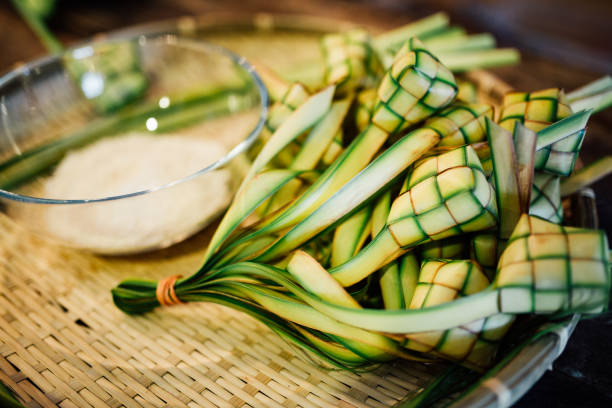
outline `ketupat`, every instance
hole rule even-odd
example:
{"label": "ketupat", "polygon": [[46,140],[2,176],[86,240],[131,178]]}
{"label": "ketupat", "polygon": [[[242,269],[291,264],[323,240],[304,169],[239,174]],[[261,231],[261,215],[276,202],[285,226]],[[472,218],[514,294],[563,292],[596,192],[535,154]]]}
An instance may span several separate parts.
{"label": "ketupat", "polygon": [[362,29],[354,29],[344,33],[324,35],[321,40],[321,48],[325,65],[325,82],[329,84],[337,84],[339,93],[349,92],[357,88],[374,86],[382,68],[373,50],[368,32]]}
{"label": "ketupat", "polygon": [[397,52],[392,66],[384,75],[378,89],[379,101],[375,104],[371,119],[371,122],[390,133],[399,131],[430,116],[440,109],[445,107],[452,102],[457,93],[457,88],[455,80],[451,72],[430,52],[417,39],[412,38]]}
{"label": "ketupat", "polygon": [[[475,104],[456,103],[441,112],[437,113],[427,120],[425,126],[438,130],[440,134],[444,136],[439,144],[442,146],[457,146],[468,143],[475,143],[484,140],[484,116],[492,118],[493,112],[492,106],[485,104]],[[363,129],[371,118],[375,105],[375,90],[370,88],[359,93],[357,97],[356,116],[356,123],[359,130]]]}
{"label": "ketupat", "polygon": [[[566,102],[563,92],[558,89],[548,89],[531,93],[519,92],[507,94],[504,99],[499,122],[503,128],[512,132],[516,122],[521,123],[530,129],[537,132],[558,121],[571,115],[572,111],[570,107]],[[536,158],[536,170],[546,171],[565,176],[571,173],[581,145],[584,138],[585,131],[580,131],[538,151]]]}
{"label": "ketupat", "polygon": [[467,35],[464,30],[458,27],[448,27],[448,17],[443,13],[438,13],[372,38],[364,29],[353,29],[345,32],[325,35],[321,40],[321,49],[323,58],[324,84],[337,83],[340,93],[349,92],[362,87],[371,87],[375,85],[381,73],[390,66],[401,46],[411,38],[420,38],[428,49],[432,51],[453,70],[462,71],[500,65],[508,65],[518,62],[518,53],[513,49],[494,49],[496,40],[489,34]]}
{"label": "ketupat", "polygon": [[[488,368],[493,360],[499,342],[509,329],[514,317],[513,315],[498,314],[444,331],[438,331],[410,334],[406,335],[404,346],[412,350],[440,355],[452,361],[459,362],[476,369]],[[414,296],[410,305],[410,309],[420,309],[450,302],[458,298],[477,293],[486,289],[491,284],[477,263],[465,260],[431,260],[423,262]]]}
{"label": "ketupat", "polygon": [[486,139],[486,134],[485,117],[493,119],[493,107],[486,104],[470,104],[454,103],[454,104],[433,116],[426,121],[424,126],[432,129],[436,131],[441,135],[440,146],[458,146],[480,142]]}
{"label": "ketupat", "polygon": [[[112,293],[117,306],[130,313],[142,313],[160,304],[152,293],[159,286],[181,301],[228,301],[224,296],[233,296],[239,310],[244,310],[270,325],[277,333],[333,364],[350,368],[363,367],[397,357],[423,359],[423,353],[457,362],[476,369],[485,368],[493,361],[497,345],[517,313],[567,313],[591,311],[606,304],[610,284],[608,246],[603,232],[561,227],[521,213],[529,194],[520,193],[515,205],[521,207],[513,224],[507,227],[508,248],[504,251],[495,229],[499,204],[479,158],[490,159],[490,151],[499,149],[481,142],[493,126],[482,125],[492,114],[489,107],[468,116],[452,116],[453,127],[417,128],[390,144],[389,134],[400,132],[412,119],[419,124],[427,113],[409,110],[409,102],[398,103],[401,114],[389,119],[380,113],[394,103],[390,96],[411,87],[399,89],[401,74],[378,88],[379,102],[368,101],[363,114],[372,121],[326,170],[324,160],[319,163],[324,172],[292,203],[249,227],[228,231],[199,272],[172,285],[135,281],[122,282]],[[481,283],[476,290],[463,292],[463,286],[456,287],[454,300],[431,297],[432,303],[421,309],[417,304],[418,253],[453,250],[456,256],[466,256],[465,247],[448,242],[447,236],[485,229],[488,233],[475,236],[474,261],[462,260],[453,261],[480,271]],[[520,167],[534,167],[529,151],[535,152],[535,134],[518,130],[518,141],[506,137],[511,151],[518,142],[515,172],[517,192],[525,187],[530,171],[521,173]],[[590,244],[567,249],[564,254],[548,253],[556,241],[583,235]],[[547,271],[547,258],[561,259],[562,254],[574,280]],[[422,52],[419,43],[412,42],[396,57],[394,66],[415,70],[414,65],[401,60],[408,54]],[[264,192],[244,202],[249,205],[234,211],[236,227],[244,215],[263,202]],[[251,183],[285,169],[268,169],[260,163],[274,163],[269,152],[259,164]],[[539,140],[540,147],[548,146],[567,134],[554,127]],[[331,258],[333,235],[338,244],[347,244],[340,259],[351,258],[339,265]],[[449,134],[462,146],[423,150]],[[283,223],[273,224],[302,200],[317,198]],[[536,265],[532,279],[555,286],[554,296],[545,288],[526,282],[526,269]],[[281,188],[284,180],[300,176],[289,172],[278,174],[280,180],[261,186],[270,189]],[[357,155],[354,150],[373,127],[380,131]],[[432,240],[447,244],[406,252],[411,247]],[[405,228],[395,224],[410,219],[421,227]],[[410,353],[398,341],[403,338],[410,338],[406,346],[420,350]],[[537,302],[514,301],[512,296],[523,299],[533,295]],[[360,165],[353,167],[342,163],[355,157]],[[515,242],[527,242],[527,248],[521,254]],[[588,260],[584,274],[577,263]],[[478,150],[463,144],[477,141]],[[448,100],[431,110],[436,114]],[[376,154],[384,143],[389,143],[377,158]],[[418,87],[418,81],[411,78],[409,86]],[[431,211],[433,215],[429,220],[420,217]],[[431,335],[432,330],[440,331],[433,342]],[[427,259],[427,263],[452,263]],[[492,170],[499,170],[497,165],[489,161]],[[423,158],[409,167],[419,154]],[[365,241],[371,242],[354,254]],[[491,237],[487,248],[483,237]],[[393,78],[393,66],[386,75]],[[313,181],[304,176],[305,185]],[[415,309],[406,309],[414,301]],[[279,144],[272,152],[282,150]],[[595,253],[592,242],[598,243]],[[347,234],[346,243],[340,241]]]}
{"label": "ketupat", "polygon": [[607,307],[610,289],[610,257],[608,242],[604,232],[579,228],[561,226],[532,216],[523,215],[510,238],[500,258],[495,284],[500,290],[500,309],[511,313],[519,311],[556,312],[565,310],[577,312],[590,312]]}
{"label": "ketupat", "polygon": [[[535,165],[535,170],[543,169],[547,166],[556,166],[567,170],[571,170],[575,164],[576,157],[572,154],[560,154],[552,156],[548,155],[547,150],[550,146],[569,138],[572,138],[579,134],[584,134],[586,130],[586,126],[589,118],[593,112],[593,107],[589,107],[588,109],[577,112],[543,128],[537,134]],[[484,142],[478,142],[473,144],[473,146],[477,152],[483,166],[486,170],[488,175],[492,168],[490,146]],[[514,130],[515,124],[520,123],[518,120],[506,125],[506,128]],[[553,174],[564,175],[555,170],[550,167],[547,171]]]}
{"label": "ketupat", "polygon": [[437,156],[431,157],[416,165],[409,177],[408,190],[397,197],[393,203],[385,226],[370,243],[349,261],[330,270],[331,274],[345,286],[355,283],[404,253],[409,249],[432,240],[441,239],[460,234],[490,228],[496,226],[497,212],[493,190],[486,180],[476,154],[470,146],[463,146]]}

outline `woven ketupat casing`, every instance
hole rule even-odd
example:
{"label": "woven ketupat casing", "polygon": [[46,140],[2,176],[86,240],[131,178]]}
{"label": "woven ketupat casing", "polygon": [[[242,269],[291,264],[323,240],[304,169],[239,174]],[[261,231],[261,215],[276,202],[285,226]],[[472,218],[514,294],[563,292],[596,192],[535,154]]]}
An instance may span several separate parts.
{"label": "woven ketupat casing", "polygon": [[352,91],[358,88],[375,86],[382,67],[375,55],[372,47],[370,35],[364,29],[354,29],[343,33],[325,35],[320,42],[325,65],[325,83],[330,84],[336,84],[336,91],[340,93]]}
{"label": "woven ketupat casing", "polygon": [[372,122],[389,133],[393,133],[422,120],[451,103],[457,94],[457,85],[451,72],[433,54],[428,51],[418,39],[412,38],[397,52],[391,69],[386,72],[378,89],[378,96],[380,100],[375,106],[372,116]]}
{"label": "woven ketupat casing", "polygon": [[485,117],[493,118],[493,109],[491,105],[485,104],[465,104],[457,103],[450,106],[426,121],[424,126],[435,130],[441,137],[439,144],[441,146],[457,146],[479,142],[486,139]]}
{"label": "woven ketupat casing", "polygon": [[527,304],[532,312],[545,313],[569,310],[573,312],[589,312],[608,302],[610,290],[610,267],[608,243],[605,234],[601,231],[561,226],[533,216],[523,215],[516,226],[500,259],[495,284],[500,290],[499,304],[503,313],[524,312]]}
{"label": "woven ketupat casing", "polygon": [[560,177],[544,173],[536,172],[534,176],[534,180],[532,188],[529,214],[537,216],[558,224],[562,223],[563,217],[563,207],[561,202],[560,185]]}
{"label": "woven ketupat casing", "polygon": [[[469,367],[487,368],[492,363],[499,342],[509,328],[514,319],[512,315],[498,314],[487,318],[478,320],[465,325],[442,331],[425,332],[406,335],[405,347],[417,351],[442,355],[447,358],[464,364]],[[486,289],[489,285],[489,281],[477,263],[467,260],[425,260],[422,265],[417,285],[409,309],[416,309],[424,308],[450,302],[458,298],[474,294]]]}
{"label": "woven ketupat casing", "polygon": [[535,169],[553,174],[567,177],[572,173],[581,147],[587,130],[583,129],[550,145],[536,152]]}
{"label": "woven ketupat casing", "polygon": [[422,160],[409,175],[408,190],[396,198],[391,207],[387,223],[390,232],[401,247],[412,247],[433,240],[438,240],[462,233],[483,230],[496,225],[497,217],[497,208],[494,193],[483,172],[479,159],[471,146],[462,146],[448,152]]}
{"label": "woven ketupat casing", "polygon": [[[571,115],[571,109],[565,101],[563,92],[558,89],[548,89],[531,93],[517,92],[509,93],[504,98],[499,123],[505,129],[513,133],[515,123],[520,122],[533,131],[537,132],[558,121]],[[535,169],[559,175],[567,176],[572,173],[585,132],[581,130],[536,152],[536,158]]]}
{"label": "woven ketupat casing", "polygon": [[272,134],[301,104],[303,104],[310,95],[302,83],[293,83],[287,90],[280,100],[279,100],[272,105],[269,112],[268,118],[265,124],[267,128]]}
{"label": "woven ketupat casing", "polygon": [[499,122],[501,126],[512,133],[516,122],[521,123],[533,131],[538,132],[551,124],[569,116],[572,112],[570,107],[562,101],[563,94],[561,90],[553,88],[530,93],[522,92],[511,92],[504,96]]}

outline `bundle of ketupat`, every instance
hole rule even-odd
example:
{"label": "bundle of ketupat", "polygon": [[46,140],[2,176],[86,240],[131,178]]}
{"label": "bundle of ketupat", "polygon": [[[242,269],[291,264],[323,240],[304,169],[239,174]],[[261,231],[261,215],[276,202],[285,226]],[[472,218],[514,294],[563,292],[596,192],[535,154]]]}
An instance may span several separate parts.
{"label": "bundle of ketupat", "polygon": [[[391,64],[380,61],[381,72],[371,66],[347,73],[363,77],[349,79],[332,73],[336,82],[312,92],[279,123],[263,146],[211,240],[201,269],[185,279],[175,276],[159,282],[126,280],[111,291],[116,305],[128,314],[144,313],[158,306],[195,301],[216,302],[245,312],[267,324],[272,330],[333,366],[355,369],[396,358],[424,361],[446,359],[480,371],[494,363],[497,349],[518,314],[539,314],[557,317],[569,314],[598,312],[607,306],[610,288],[610,256],[604,232],[561,226],[559,175],[551,182],[534,173],[540,152],[582,132],[591,111],[579,111],[534,132],[520,123],[507,130],[495,123],[491,105],[456,102],[457,84],[449,68],[419,40],[411,38],[398,49]],[[285,102],[293,86],[270,74],[266,81],[278,101]],[[329,165],[324,158],[335,142],[341,151]],[[379,79],[376,90],[361,88],[371,83],[373,74]],[[580,187],[597,176],[591,173],[581,176]],[[350,56],[360,55],[366,36]],[[573,169],[574,155],[562,162]],[[258,210],[259,220],[251,219]]]}
{"label": "bundle of ketupat", "polygon": [[[418,37],[428,49],[432,52],[453,72],[461,72],[475,69],[516,64],[519,60],[519,53],[513,48],[496,48],[495,38],[487,33],[468,35],[462,27],[449,25],[449,17],[442,11],[401,27],[374,36],[360,28],[326,35],[321,38],[321,54],[320,58],[304,63],[283,73],[289,79],[304,83],[313,89],[317,89],[332,83],[337,85],[339,95],[377,85],[378,79],[393,62],[396,53],[409,38]],[[460,81],[460,99],[469,102],[474,102],[475,88],[467,81]]]}

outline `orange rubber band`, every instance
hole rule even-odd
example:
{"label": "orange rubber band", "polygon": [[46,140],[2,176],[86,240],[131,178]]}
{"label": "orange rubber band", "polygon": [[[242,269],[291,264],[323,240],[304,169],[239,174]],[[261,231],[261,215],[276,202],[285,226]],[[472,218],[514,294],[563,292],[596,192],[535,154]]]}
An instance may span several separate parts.
{"label": "orange rubber band", "polygon": [[183,303],[177,296],[175,292],[174,288],[176,281],[182,277],[182,275],[173,275],[159,281],[156,290],[156,297],[161,306],[170,306],[178,304]]}

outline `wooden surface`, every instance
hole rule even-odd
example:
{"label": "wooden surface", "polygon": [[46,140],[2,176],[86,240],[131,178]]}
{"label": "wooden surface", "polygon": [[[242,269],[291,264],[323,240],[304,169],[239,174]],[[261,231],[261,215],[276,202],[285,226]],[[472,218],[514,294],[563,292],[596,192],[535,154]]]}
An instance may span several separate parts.
{"label": "wooden surface", "polygon": [[[504,2],[487,0],[461,0],[407,1],[387,0],[347,2],[343,1],[301,1],[269,2],[261,0],[236,1],[152,0],[145,2],[109,0],[97,1],[59,0],[58,10],[50,22],[51,28],[66,45],[82,40],[102,32],[131,25],[188,15],[196,15],[219,11],[246,13],[262,11],[319,15],[392,28],[440,9],[449,10],[452,20],[475,32],[486,30],[495,34],[501,45],[519,47],[524,59],[519,67],[495,69],[495,73],[518,90],[530,91],[550,87],[561,87],[570,90],[602,75],[612,73],[611,24],[612,4],[609,0],[591,1],[543,0],[538,2],[522,0]],[[610,318],[602,317],[580,323],[566,350],[550,372],[519,402],[518,406],[612,406],[612,376],[609,368],[612,363],[612,351],[605,345],[612,334]],[[14,12],[5,0],[0,9],[0,31],[3,42],[0,54],[0,71],[6,71],[16,64],[44,54],[42,45]],[[612,154],[612,109],[597,115],[591,120],[581,156],[587,163],[604,154]],[[612,184],[609,179],[595,185],[602,228],[612,234]]]}

